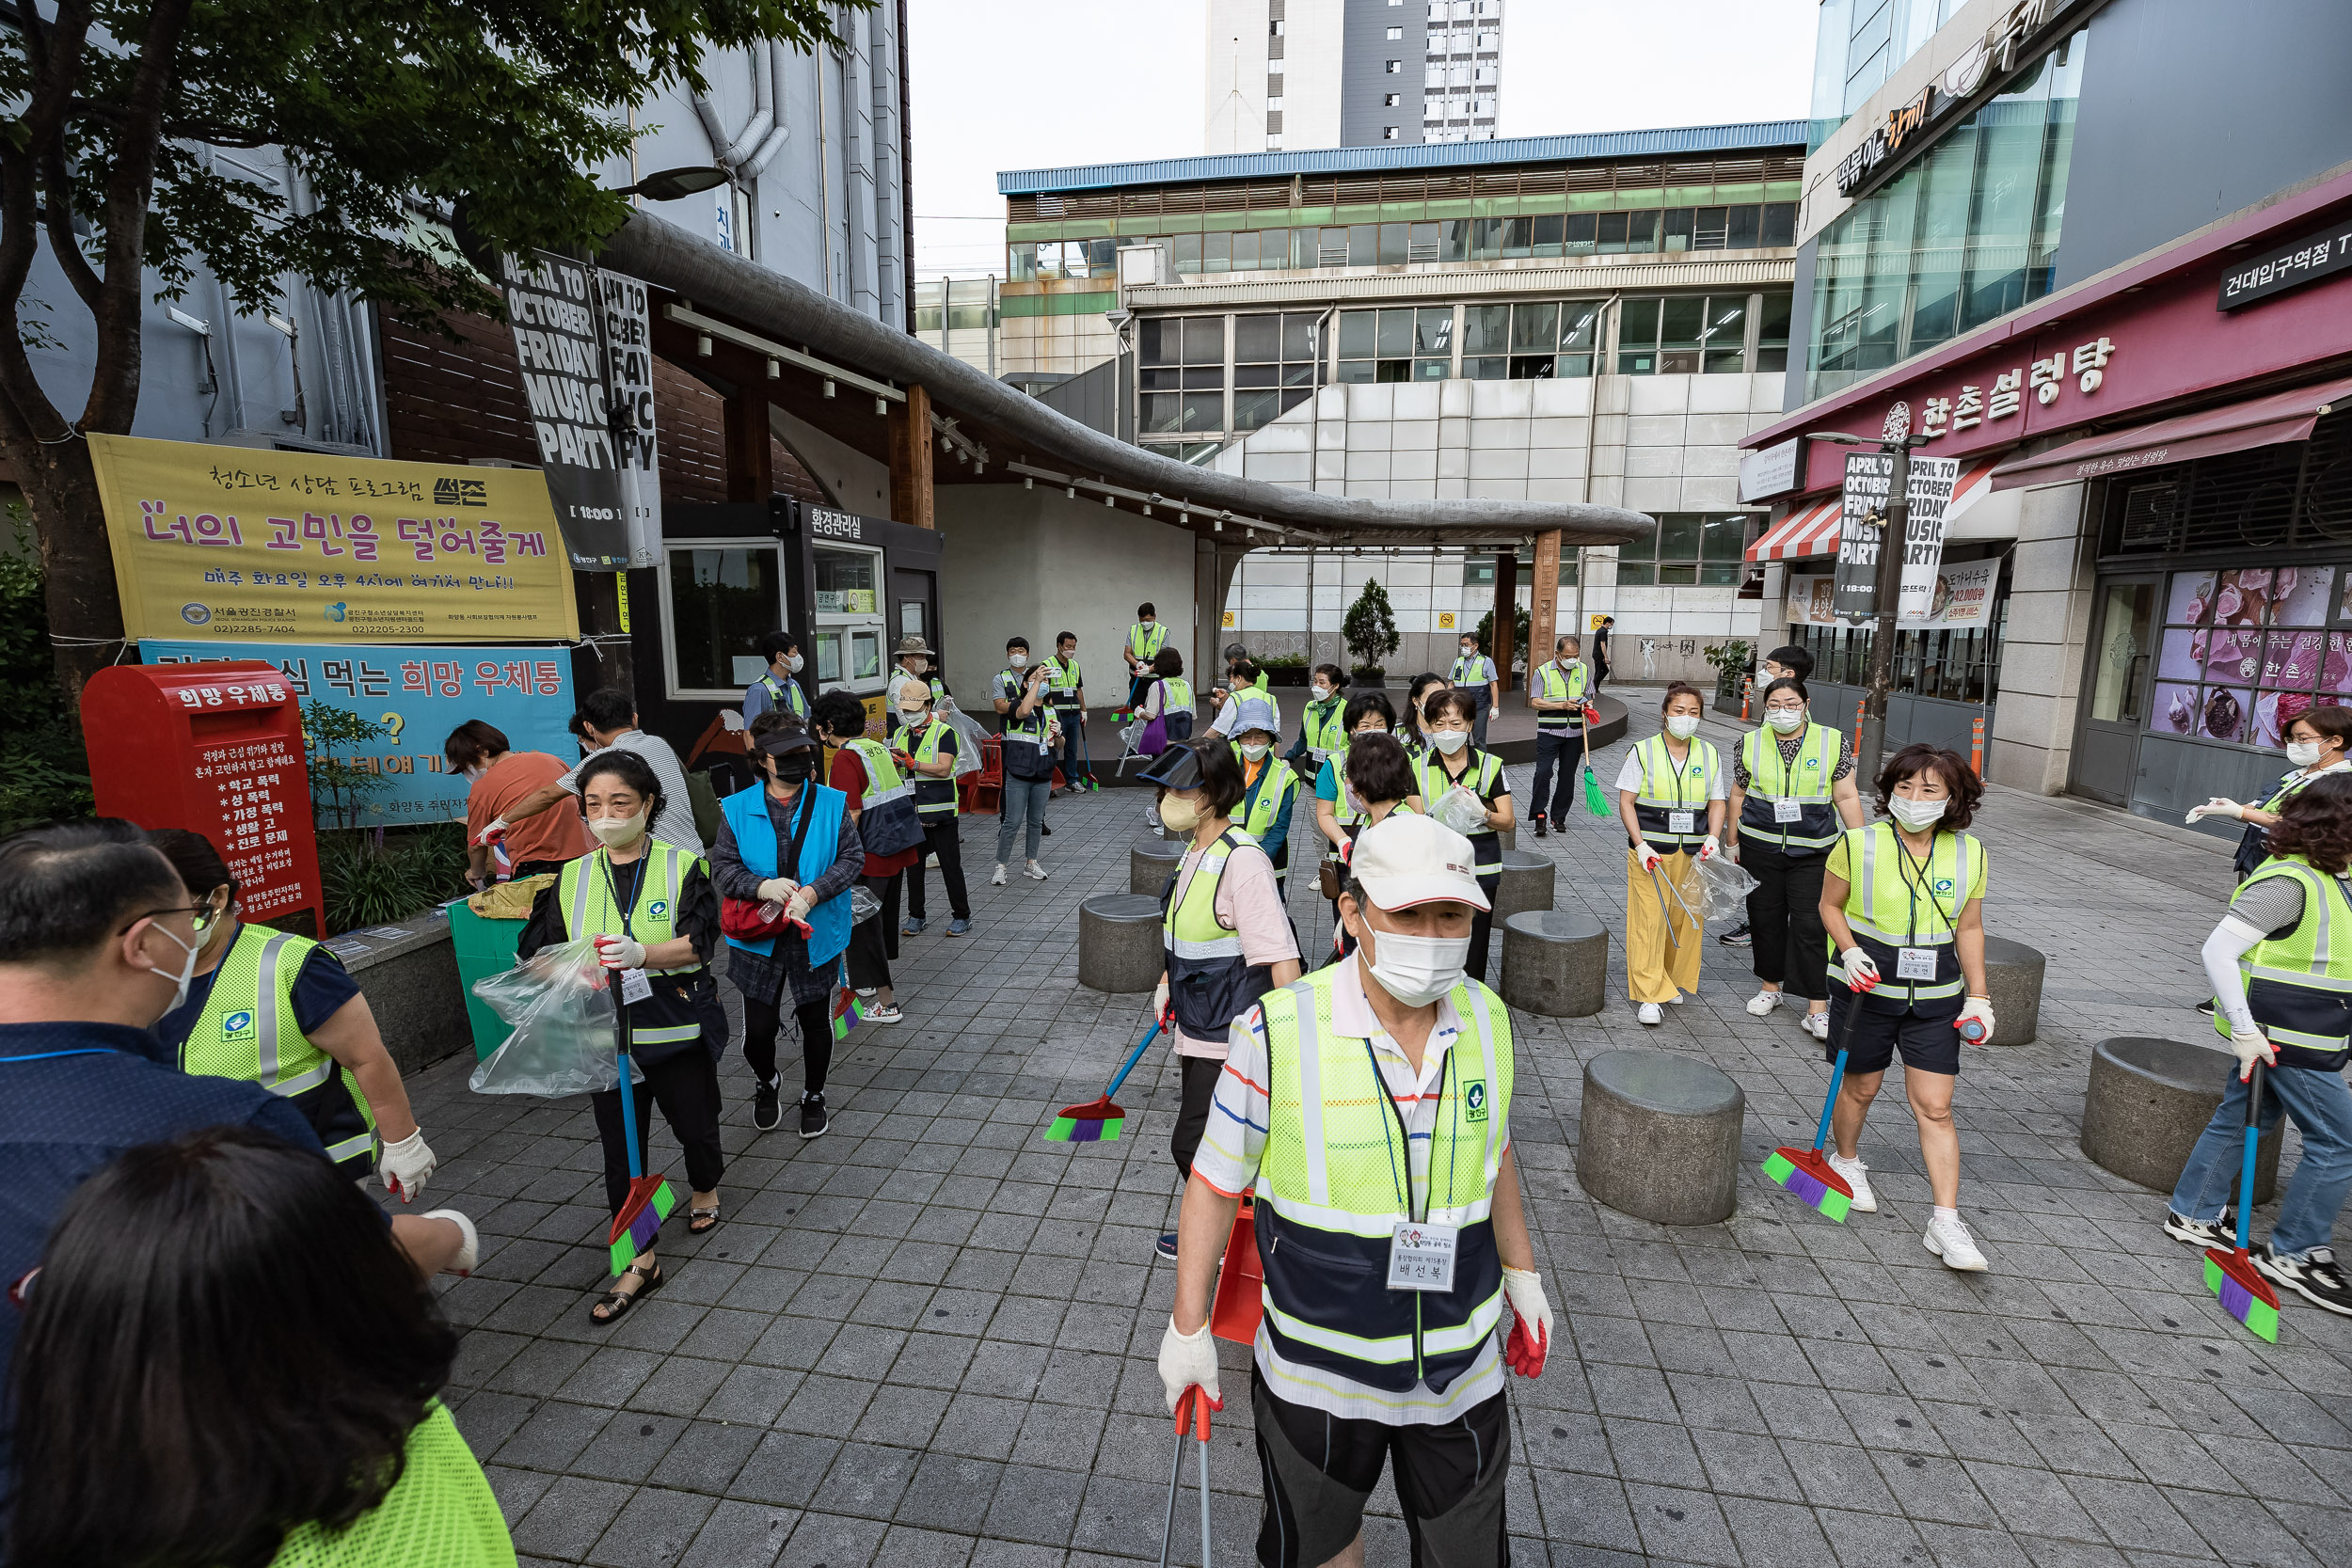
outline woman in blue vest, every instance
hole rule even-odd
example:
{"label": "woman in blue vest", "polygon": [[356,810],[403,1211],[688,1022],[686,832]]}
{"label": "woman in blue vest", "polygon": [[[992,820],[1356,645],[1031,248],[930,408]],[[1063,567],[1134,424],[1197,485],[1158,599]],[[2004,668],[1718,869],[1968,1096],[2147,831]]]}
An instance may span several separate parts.
{"label": "woman in blue vest", "polygon": [[[641,1166],[657,1103],[682,1148],[691,1190],[689,1231],[704,1233],[719,1223],[718,1185],[725,1168],[719,1130],[721,1100],[716,1067],[726,1047],[727,1022],[707,967],[720,937],[718,898],[702,858],[654,838],[648,830],[664,804],[655,772],[637,753],[616,748],[584,762],[578,782],[583,815],[602,847],[568,864],[554,883],[539,892],[516,946],[518,960],[576,939],[592,938],[608,971],[642,973],[649,993],[628,1004]],[[618,1087],[590,1096],[602,1148],[608,1209],[617,1217],[628,1196],[631,1169]],[[610,1324],[666,1278],[649,1248],[591,1308],[592,1321]]]}
{"label": "woman in blue vest", "polygon": [[727,938],[729,977],[744,998],[744,1056],[755,1074],[754,1124],[763,1132],[781,1124],[775,1040],[787,1005],[803,1042],[803,1086],[800,1101],[800,1133],[804,1139],[822,1135],[830,1125],[823,1093],[834,1045],[830,1005],[851,932],[848,894],[865,868],[864,849],[842,792],[813,781],[821,750],[803,725],[787,716],[770,713],[752,730],[753,754],[765,783],[723,800],[721,836],[712,855],[718,891],[730,901],[780,907],[781,932],[754,939]]}

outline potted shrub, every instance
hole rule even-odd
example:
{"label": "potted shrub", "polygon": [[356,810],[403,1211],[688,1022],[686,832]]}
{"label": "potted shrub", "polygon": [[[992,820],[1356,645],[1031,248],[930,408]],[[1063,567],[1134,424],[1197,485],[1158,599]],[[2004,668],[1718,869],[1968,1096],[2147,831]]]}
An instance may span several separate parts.
{"label": "potted shrub", "polygon": [[1391,601],[1377,579],[1368,579],[1343,620],[1342,636],[1352,657],[1351,684],[1361,687],[1376,687],[1385,679],[1385,670],[1378,661],[1398,650],[1401,644]]}
{"label": "potted shrub", "polygon": [[1711,644],[1704,647],[1704,657],[1719,672],[1714,704],[1718,712],[1727,711],[1739,705],[1742,681],[1750,670],[1754,655],[1753,645],[1745,640],[1735,640],[1723,644]]}

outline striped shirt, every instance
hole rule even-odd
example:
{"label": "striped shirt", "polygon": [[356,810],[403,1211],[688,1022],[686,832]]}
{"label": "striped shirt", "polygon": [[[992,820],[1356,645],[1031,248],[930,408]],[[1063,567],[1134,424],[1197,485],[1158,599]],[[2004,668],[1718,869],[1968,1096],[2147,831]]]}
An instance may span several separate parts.
{"label": "striped shirt", "polygon": [[[1399,1425],[1449,1423],[1501,1391],[1503,1380],[1495,1341],[1490,1337],[1470,1368],[1441,1394],[1422,1383],[1401,1394],[1369,1387],[1327,1370],[1296,1366],[1276,1353],[1262,1321],[1254,1345],[1256,1364],[1274,1394],[1287,1401],[1345,1418]],[[1366,996],[1359,958],[1351,955],[1337,967],[1330,1031],[1338,1036],[1367,1040],[1407,1129],[1410,1175],[1417,1194],[1426,1192],[1429,1154],[1447,1054],[1465,1026],[1448,998],[1441,998],[1418,1073],[1401,1047],[1382,1027]],[[1230,1030],[1227,1059],[1191,1173],[1218,1192],[1232,1197],[1256,1185],[1268,1124],[1268,1045],[1262,1006],[1253,1006]]]}

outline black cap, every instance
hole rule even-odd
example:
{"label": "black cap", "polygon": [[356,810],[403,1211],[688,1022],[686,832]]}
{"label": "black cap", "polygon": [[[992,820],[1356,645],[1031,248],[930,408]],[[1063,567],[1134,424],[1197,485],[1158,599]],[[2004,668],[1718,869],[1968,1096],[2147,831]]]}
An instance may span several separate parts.
{"label": "black cap", "polygon": [[760,738],[757,743],[759,751],[769,755],[781,756],[791,752],[816,746],[816,740],[804,730],[774,730]]}
{"label": "black cap", "polygon": [[1187,790],[1200,787],[1203,781],[1203,772],[1198,752],[1191,745],[1182,744],[1171,748],[1139,774],[1141,781],[1173,790]]}

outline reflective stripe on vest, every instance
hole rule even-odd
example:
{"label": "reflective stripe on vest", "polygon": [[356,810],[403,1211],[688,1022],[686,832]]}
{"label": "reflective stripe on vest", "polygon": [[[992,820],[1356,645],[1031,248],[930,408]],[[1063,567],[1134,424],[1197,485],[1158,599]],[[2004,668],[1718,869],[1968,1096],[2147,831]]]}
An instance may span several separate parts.
{"label": "reflective stripe on vest", "polygon": [[1308,753],[1319,763],[1343,747],[1344,736],[1343,728],[1344,701],[1335,696],[1322,703],[1309,703],[1304,710],[1302,721],[1302,733]]}
{"label": "reflective stripe on vest", "polygon": [[846,742],[846,746],[856,753],[864,765],[866,780],[860,802],[861,813],[890,801],[912,799],[912,785],[901,778],[888,751],[882,744],[868,737],[856,737]]}
{"label": "reflective stripe on vest", "polygon": [[[2271,858],[2237,889],[2233,904],[2259,880],[2288,879],[2299,883],[2304,894],[2303,917],[2294,931],[2277,941],[2266,937],[2238,959],[2253,1018],[2278,1048],[2279,1064],[2334,1071],[2342,1068],[2352,1038],[2352,905],[2344,878],[2320,874],[2303,855]],[[2216,1032],[2228,1037],[2228,1022],[2216,1010]]]}
{"label": "reflective stripe on vest", "polygon": [[1400,1148],[1392,1110],[1379,1078],[1368,1040],[1332,1033],[1329,1009],[1337,971],[1325,969],[1263,999],[1269,1054],[1269,1127],[1258,1178],[1266,1332],[1287,1360],[1340,1373],[1373,1387],[1398,1393],[1422,1382],[1441,1392],[1474,1364],[1501,1318],[1501,1265],[1492,1236],[1491,1201],[1507,1132],[1513,1071],[1507,1014],[1485,987],[1466,982],[1449,995],[1455,1013],[1478,1037],[1478,1067],[1465,1066],[1462,1037],[1449,1050],[1426,1164],[1425,1218],[1460,1227],[1454,1291],[1443,1294],[1386,1290],[1386,1258],[1395,1222],[1415,1212],[1409,1148]]}
{"label": "reflective stripe on vest", "polygon": [[1161,683],[1164,689],[1162,703],[1162,716],[1177,712],[1189,712],[1195,707],[1195,701],[1189,679],[1180,676],[1164,677]]}
{"label": "reflective stripe on vest", "polygon": [[[1882,822],[1847,831],[1849,886],[1845,913],[1856,942],[1880,968],[1881,982],[1870,994],[1874,1000],[1908,1004],[1963,998],[1965,986],[1956,953],[1956,923],[1968,901],[1982,848],[1971,834],[1947,831],[1936,832],[1924,870],[1899,841],[1893,824]],[[1908,982],[1898,979],[1898,949],[1908,946],[1934,949],[1938,974],[1933,981]],[[1835,959],[1835,939],[1828,942]]]}
{"label": "reflective stripe on vest", "polygon": [[[926,818],[953,819],[960,812],[953,772],[940,779],[918,773],[914,784],[918,815]],[[922,736],[911,754],[926,767],[939,762],[939,748],[942,736],[949,732],[949,726],[935,718],[922,725]]]}
{"label": "reflective stripe on vest", "polygon": [[[618,879],[612,876],[606,848],[565,863],[559,877],[559,901],[567,910],[566,933],[574,940],[599,935],[627,935],[648,947],[677,935],[675,922],[685,861],[684,853],[662,842],[648,838],[646,855],[638,863],[648,867],[638,879],[637,903],[625,923],[613,898]],[[647,969],[649,974],[689,974],[703,966],[691,964],[675,969]]]}
{"label": "reflective stripe on vest", "polygon": [[[1274,863],[1278,887],[1287,879],[1288,837],[1268,844],[1267,839],[1286,802],[1295,800],[1299,787],[1296,771],[1269,754],[1260,762],[1258,778],[1249,784],[1235,823],[1239,830],[1266,851]],[[1274,781],[1272,789],[1266,787],[1269,780]]]}
{"label": "reflective stripe on vest", "polygon": [[[1707,836],[1711,784],[1721,768],[1719,756],[1710,742],[1693,736],[1688,743],[1687,758],[1677,770],[1661,734],[1639,741],[1635,752],[1643,766],[1643,783],[1635,797],[1636,818],[1645,840],[1660,848],[1700,846]],[[1669,811],[1692,812],[1691,831],[1679,834],[1669,831]]]}
{"label": "reflective stripe on vest", "polygon": [[[1793,762],[1784,762],[1776,734],[1767,727],[1751,733],[1741,740],[1741,759],[1748,777],[1738,831],[1741,837],[1798,853],[1799,859],[1826,854],[1843,832],[1833,800],[1833,779],[1840,751],[1840,733],[1809,721]],[[1796,823],[1780,823],[1773,819],[1773,802],[1778,800],[1797,800],[1803,815]]]}
{"label": "reflective stripe on vest", "polygon": [[768,690],[772,706],[799,717],[805,719],[808,711],[806,696],[796,681],[778,682],[773,675],[762,676],[761,684]]}
{"label": "reflective stripe on vest", "polygon": [[[1414,760],[1415,780],[1425,807],[1433,814],[1438,800],[1458,783],[1469,786],[1485,800],[1503,783],[1503,768],[1499,756],[1471,747],[1470,762],[1458,782],[1446,773],[1441,753],[1433,747]],[[1465,834],[1472,846],[1474,873],[1480,877],[1500,876],[1502,869],[1500,833],[1494,829],[1481,829]]]}
{"label": "reflective stripe on vest", "polygon": [[1581,705],[1587,689],[1588,673],[1581,661],[1570,665],[1565,673],[1555,660],[1537,667],[1538,697],[1546,701],[1565,701],[1577,705],[1564,710],[1537,710],[1538,733],[1577,733],[1581,731],[1584,721]]}
{"label": "reflective stripe on vest", "polygon": [[1221,926],[1214,904],[1232,852],[1248,842],[1230,827],[1203,851],[1189,872],[1172,879],[1162,898],[1163,942],[1171,1005],[1182,1032],[1197,1039],[1221,1040],[1232,1024],[1270,984],[1269,966],[1248,966],[1238,931]]}
{"label": "reflective stripe on vest", "polygon": [[1479,673],[1488,663],[1484,655],[1458,656],[1452,668],[1451,684],[1455,687],[1486,685],[1493,677]]}

